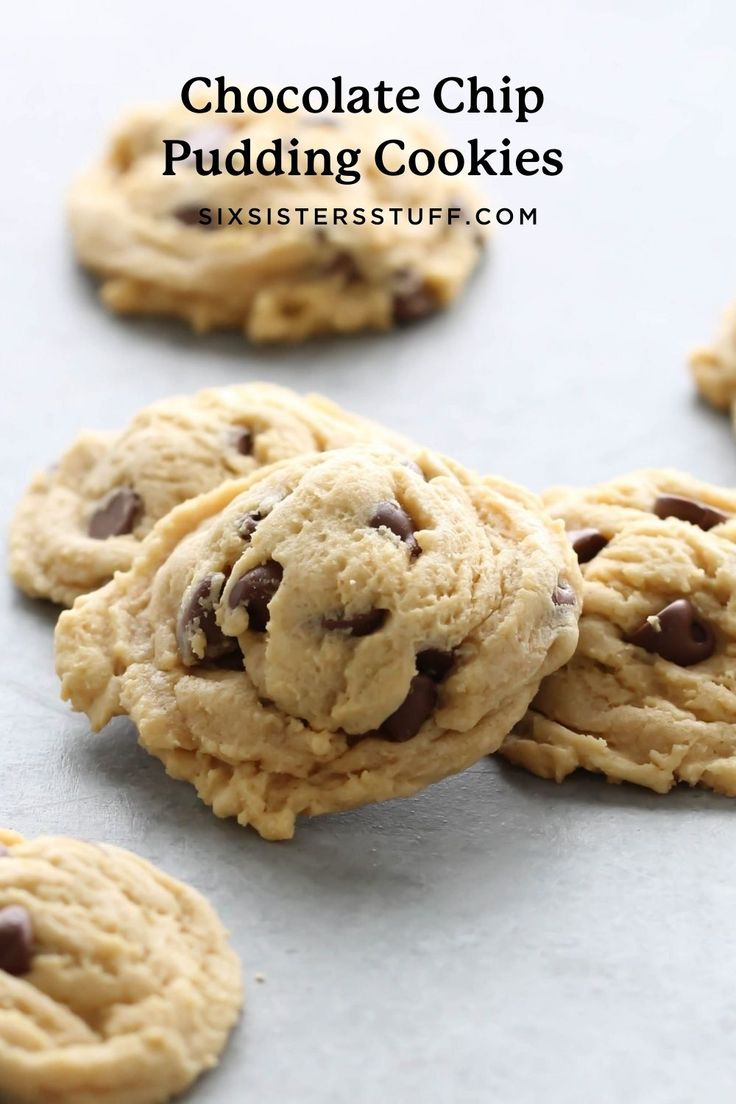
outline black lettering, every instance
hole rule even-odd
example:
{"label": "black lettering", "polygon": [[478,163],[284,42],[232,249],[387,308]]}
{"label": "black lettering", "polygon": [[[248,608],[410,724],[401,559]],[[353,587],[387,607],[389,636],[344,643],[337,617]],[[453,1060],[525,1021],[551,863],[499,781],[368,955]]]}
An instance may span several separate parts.
{"label": "black lettering", "polygon": [[439,81],[435,87],[433,93],[434,104],[445,113],[458,113],[464,110],[464,104],[462,99],[457,107],[450,107],[445,103],[444,96],[445,86],[449,84],[456,84],[461,90],[465,81],[459,77],[447,77]]}
{"label": "black lettering", "polygon": [[524,149],[516,156],[516,167],[520,175],[527,176],[532,176],[538,174],[539,168],[527,169],[526,165],[538,165],[540,158],[538,151],[530,149]]}
{"label": "black lettering", "polygon": [[[217,92],[217,106],[215,110],[216,113],[227,113],[231,111],[238,114],[243,113],[241,93],[237,86],[228,86],[223,75],[216,78]],[[227,96],[232,96],[234,107],[228,108],[226,101]]]}
{"label": "black lettering", "polygon": [[[540,110],[544,102],[544,96],[542,90],[537,86],[520,86],[515,89],[518,95],[519,108],[517,116],[517,121],[526,123],[528,114],[535,114]],[[527,99],[529,94],[533,94],[533,106],[527,105]]]}
{"label": "black lettering", "polygon": [[335,176],[336,183],[348,185],[359,181],[361,177],[360,171],[356,167],[358,164],[361,148],[345,148],[339,150],[336,155],[336,158],[339,170]]}
{"label": "black lettering", "polygon": [[388,176],[399,176],[404,174],[406,167],[402,164],[393,170],[387,167],[385,159],[385,154],[389,146],[396,146],[403,151],[405,147],[404,141],[397,139],[389,139],[381,143],[376,150],[374,161],[379,171]]}
{"label": "black lettering", "polygon": [[558,149],[549,149],[543,155],[544,166],[542,170],[543,174],[550,176],[556,176],[563,171],[562,152]]}
{"label": "black lettering", "polygon": [[[171,176],[176,175],[173,165],[176,162],[185,161],[191,156],[192,150],[190,145],[187,141],[172,139],[164,139],[163,142],[165,149],[165,168],[163,174],[165,176]],[[182,152],[177,155],[174,154],[174,146],[179,146]]]}
{"label": "black lettering", "polygon": [[[405,86],[398,90],[396,98],[396,105],[398,110],[404,113],[413,113],[418,110],[419,98],[419,92],[414,86]],[[415,106],[408,106],[413,103]]]}
{"label": "black lettering", "polygon": [[181,95],[181,99],[184,107],[188,110],[195,113],[208,113],[211,109],[211,103],[209,99],[203,107],[195,107],[191,100],[190,95],[193,84],[201,83],[208,88],[212,87],[210,78],[200,76],[189,79],[182,88]]}

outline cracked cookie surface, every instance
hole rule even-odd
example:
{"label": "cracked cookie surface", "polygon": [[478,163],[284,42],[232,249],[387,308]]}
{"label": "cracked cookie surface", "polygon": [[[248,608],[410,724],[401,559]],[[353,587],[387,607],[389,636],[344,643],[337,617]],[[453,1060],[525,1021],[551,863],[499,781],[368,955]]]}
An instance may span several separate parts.
{"label": "cracked cookie surface", "polygon": [[579,767],[604,773],[611,781],[630,781],[664,793],[679,781],[704,785],[732,797],[736,790],[736,492],[710,485],[676,471],[643,471],[587,489],[553,488],[543,498],[553,516],[562,518],[581,562],[584,584],[579,644],[572,659],[543,683],[527,715],[503,744],[503,755],[537,774],[559,781]]}
{"label": "cracked cookie surface", "polygon": [[[473,218],[479,199],[461,177],[432,174],[387,176],[374,167],[371,152],[385,139],[403,138],[407,148],[439,149],[435,134],[415,119],[329,118],[271,112],[260,116],[225,116],[214,122],[187,112],[181,104],[135,110],[119,125],[102,160],[75,184],[68,203],[72,234],[78,258],[102,278],[101,297],[108,308],[121,313],[151,313],[183,317],[198,331],[238,327],[253,341],[298,341],[319,333],[379,329],[420,318],[453,301],[480,259],[484,234]],[[230,151],[246,138],[257,151],[282,138],[285,149],[296,138],[300,148],[325,148],[333,158],[344,147],[362,148],[361,180],[348,186],[329,176],[199,175],[191,165],[175,165],[175,176],[164,176],[163,139],[188,139],[193,149]],[[199,210],[205,208],[255,209],[365,209],[367,225],[318,225],[251,225],[199,225]],[[460,207],[463,215],[451,226],[443,219],[412,227],[406,220],[370,225],[373,208],[441,208]],[[399,167],[398,156],[388,155],[388,168]]]}
{"label": "cracked cookie surface", "polygon": [[218,1061],[242,1004],[239,962],[214,911],[198,892],[166,875],[136,855],[116,847],[60,837],[43,837],[29,841],[10,831],[0,830],[0,1086],[10,1100],[33,1104],[66,1101],[83,1104],[158,1104],[177,1094]]}
{"label": "cracked cookie surface", "polygon": [[264,382],[210,389],[163,400],[141,410],[121,433],[84,432],[79,436],[53,469],[36,474],[19,505],[11,525],[10,572],[17,585],[32,597],[43,597],[70,606],[76,597],[106,583],[116,571],[129,567],[142,539],[169,509],[229,479],[241,477],[264,465],[301,453],[378,440],[410,452],[409,442],[377,424],[351,414],[318,395],[301,396],[288,389]]}
{"label": "cracked cookie surface", "polygon": [[477,477],[448,459],[420,450],[412,462],[381,448],[353,448],[288,460],[181,506],[162,520],[146,540],[131,570],[62,615],[56,631],[57,666],[64,696],[99,729],[117,712],[131,715],[143,746],[162,760],[171,775],[190,781],[219,816],[234,816],[269,838],[290,838],[297,815],[330,812],[414,792],[493,751],[527,707],[543,676],[569,659],[576,643],[580,580],[576,560],[559,524],[549,520],[535,497],[498,479]]}

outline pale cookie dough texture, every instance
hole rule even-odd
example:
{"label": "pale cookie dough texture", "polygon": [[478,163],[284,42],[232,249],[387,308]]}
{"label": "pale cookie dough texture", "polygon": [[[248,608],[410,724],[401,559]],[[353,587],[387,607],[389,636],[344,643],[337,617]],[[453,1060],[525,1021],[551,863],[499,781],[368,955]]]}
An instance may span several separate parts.
{"label": "pale cookie dough texture", "polygon": [[700,392],[711,404],[719,408],[733,410],[736,402],[736,302],[724,314],[719,334],[713,344],[696,350],[690,360],[691,369]]}
{"label": "pale cookie dough texture", "polygon": [[[404,118],[292,115],[274,111],[262,116],[194,115],[179,105],[138,109],[120,123],[102,160],[76,183],[68,201],[73,242],[80,261],[102,278],[101,298],[113,312],[173,315],[187,320],[196,331],[237,328],[253,341],[299,341],[317,333],[381,329],[422,317],[453,301],[480,259],[484,237],[473,216],[482,203],[462,178],[442,174],[386,176],[373,165],[373,152],[383,139],[398,138],[407,144],[403,159],[416,147],[443,149],[433,132],[417,121]],[[211,150],[225,154],[248,138],[255,153],[280,138],[288,151],[293,137],[302,149],[323,148],[334,154],[343,147],[360,147],[362,180],[349,185],[328,176],[200,175],[191,163],[177,162],[175,176],[164,176],[164,139],[188,139],[193,149],[205,149],[205,167],[211,167]],[[372,209],[391,207],[425,209],[423,224],[332,225],[334,209]],[[200,225],[199,210],[208,209],[242,209],[244,223],[251,208],[263,210],[263,225]],[[299,208],[327,210],[327,225],[297,224],[295,210]],[[450,226],[444,218],[430,225],[427,208],[462,207],[462,216]],[[293,225],[277,225],[278,209],[292,211]],[[399,167],[402,155],[386,156],[390,168]],[[274,210],[272,226],[265,223],[267,209]]]}
{"label": "pale cookie dough texture", "polygon": [[289,460],[182,505],[160,522],[144,543],[132,569],[61,616],[56,630],[57,664],[63,695],[99,729],[115,714],[126,713],[135,721],[142,745],[162,760],[171,776],[188,780],[219,817],[233,816],[272,840],[292,837],[297,814],[315,815],[409,794],[493,752],[528,706],[542,677],[570,658],[577,639],[580,573],[561,525],[546,517],[537,498],[501,481],[473,476],[454,463],[423,450],[410,462],[384,449],[354,448]]}
{"label": "pale cookie dough texture", "polygon": [[528,713],[503,744],[504,756],[541,776],[561,780],[579,767],[604,773],[612,782],[629,781],[666,793],[676,782],[700,783],[726,795],[736,795],[736,495],[675,471],[642,471],[589,489],[555,488],[543,497],[552,515],[563,519],[582,566],[584,591],[579,645],[572,660],[544,681]]}
{"label": "pale cookie dough texture", "polygon": [[215,913],[199,893],[166,875],[136,855],[115,847],[67,838],[43,837],[28,842],[14,832],[0,830],[0,1092],[3,1100],[35,1104],[159,1104],[182,1091],[218,1060],[243,1003],[239,962]]}
{"label": "pale cookie dough texture", "polygon": [[144,535],[174,506],[227,480],[240,477],[274,461],[309,452],[378,440],[410,454],[411,446],[403,438],[316,395],[300,396],[287,389],[261,382],[207,390],[164,400],[140,411],[123,432],[82,432],[54,468],[36,474],[17,510],[11,526],[10,571],[17,585],[32,597],[43,597],[70,606],[76,597],[106,583],[116,570],[128,569]]}

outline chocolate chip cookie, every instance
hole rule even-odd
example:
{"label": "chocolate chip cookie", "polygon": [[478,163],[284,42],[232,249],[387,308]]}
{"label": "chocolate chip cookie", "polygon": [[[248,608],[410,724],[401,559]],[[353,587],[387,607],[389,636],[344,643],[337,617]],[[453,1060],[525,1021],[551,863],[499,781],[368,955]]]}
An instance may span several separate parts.
{"label": "chocolate chip cookie", "polygon": [[0,1086],[9,1099],[37,1104],[67,1101],[77,1104],[160,1104],[184,1089],[218,1060],[243,1002],[239,964],[216,915],[201,895],[128,851],[68,838],[41,838],[28,842],[15,833],[0,830]]}
{"label": "chocolate chip cookie", "polygon": [[124,431],[117,433],[83,432],[53,469],[36,474],[17,510],[11,528],[10,571],[17,585],[29,594],[70,606],[76,597],[107,582],[115,571],[127,569],[142,539],[159,519],[176,505],[229,479],[242,476],[268,463],[310,451],[379,440],[410,453],[412,446],[397,434],[347,412],[317,395],[300,396],[285,388],[262,382],[202,391],[161,401],[140,411]]}
{"label": "chocolate chip cookie", "polygon": [[[102,160],[79,180],[70,195],[69,212],[74,246],[81,262],[102,278],[101,297],[106,306],[119,313],[149,313],[182,317],[197,331],[236,327],[253,341],[299,341],[318,333],[382,329],[421,318],[449,304],[458,294],[479,260],[485,235],[473,217],[480,203],[464,179],[434,170],[423,178],[406,171],[399,175],[383,175],[373,164],[373,151],[386,139],[402,140],[407,150],[443,147],[434,134],[415,119],[374,117],[319,117],[273,111],[263,115],[226,116],[215,124],[176,105],[137,110],[121,122]],[[322,173],[323,158],[312,175],[199,175],[194,157],[164,177],[164,139],[186,139],[211,167],[212,150],[223,156],[244,141],[256,152],[280,142],[286,150],[325,149],[334,167],[340,149],[361,149],[361,181],[348,185]],[[400,149],[392,145],[386,156],[390,170],[401,168]],[[300,224],[297,209],[324,211],[318,226],[311,217]],[[409,225],[406,211],[411,210],[416,222],[423,211],[421,225]],[[451,223],[444,215],[449,206],[459,213]],[[363,212],[363,224],[355,224],[353,208]],[[443,213],[433,222],[427,213],[433,208]],[[201,210],[212,212],[202,223]]]}
{"label": "chocolate chip cookie", "polygon": [[453,462],[422,450],[411,462],[386,449],[354,448],[287,460],[182,505],[161,521],[146,539],[132,568],[98,592],[79,599],[57,624],[56,650],[63,695],[99,729],[116,713],[130,714],[144,746],[163,761],[170,775],[190,781],[218,816],[234,816],[271,840],[292,837],[297,814],[319,814],[412,793],[492,752],[523,714],[543,676],[569,659],[577,639],[580,579],[577,563],[560,523],[549,520],[535,497],[496,479],[476,477]]}
{"label": "chocolate chip cookie", "polygon": [[579,767],[602,772],[612,781],[631,781],[664,793],[677,782],[700,783],[727,795],[736,794],[736,493],[673,471],[644,471],[588,489],[554,488],[543,497],[552,514],[563,519],[582,568],[585,583],[578,649],[565,667],[545,679],[528,713],[504,743],[503,755],[539,775],[560,780]]}
{"label": "chocolate chip cookie", "polygon": [[732,409],[736,400],[736,302],[724,314],[720,331],[715,342],[711,345],[697,349],[692,355],[690,362],[691,369],[699,391],[712,405],[724,409]]}

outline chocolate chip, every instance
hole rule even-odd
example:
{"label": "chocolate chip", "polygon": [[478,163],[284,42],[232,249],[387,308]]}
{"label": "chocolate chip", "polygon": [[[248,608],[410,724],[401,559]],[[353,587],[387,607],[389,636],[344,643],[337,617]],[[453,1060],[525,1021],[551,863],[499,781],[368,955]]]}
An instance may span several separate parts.
{"label": "chocolate chip", "polygon": [[642,648],[682,667],[687,667],[709,658],[715,649],[715,635],[712,628],[699,614],[690,600],[683,598],[666,605],[656,616],[656,621],[648,620],[632,633],[624,636],[626,642]]}
{"label": "chocolate chip", "polygon": [[408,513],[395,502],[385,501],[377,504],[368,525],[374,528],[385,527],[399,537],[409,547],[411,558],[417,557],[421,553],[421,549],[415,537],[413,523]]}
{"label": "chocolate chip", "polygon": [[239,536],[246,542],[250,541],[257,528],[258,524],[263,520],[261,513],[253,512],[243,516],[236,521],[236,529]]}
{"label": "chocolate chip", "polygon": [[563,581],[559,581],[552,594],[552,601],[557,606],[570,606],[576,604],[576,594],[572,587],[567,583]]}
{"label": "chocolate chip", "polygon": [[416,659],[416,664],[418,672],[429,677],[436,683],[443,681],[447,676],[454,665],[455,659],[453,652],[435,648],[427,648],[417,654]]}
{"label": "chocolate chip", "polygon": [[15,976],[22,976],[30,970],[32,958],[33,942],[33,932],[31,919],[27,910],[21,906],[11,905],[0,910],[0,970]]}
{"label": "chocolate chip", "polygon": [[653,507],[653,512],[660,518],[674,517],[691,523],[706,531],[728,520],[728,515],[721,511],[696,500],[673,494],[663,494],[656,498]]}
{"label": "chocolate chip", "polygon": [[[182,660],[186,666],[193,666],[204,661],[215,660],[238,649],[237,639],[225,635],[216,620],[216,607],[227,579],[223,572],[208,574],[186,592],[177,620],[176,631],[177,646]],[[194,642],[200,633],[204,639],[204,650],[201,655],[193,649]]]}
{"label": "chocolate chip", "polygon": [[241,454],[247,456],[252,455],[254,440],[252,431],[244,427],[239,427],[234,430],[232,437],[232,443],[234,448]]}
{"label": "chocolate chip", "polygon": [[325,618],[322,623],[323,627],[330,631],[345,630],[353,637],[361,637],[369,635],[381,628],[388,615],[388,610],[376,608],[369,611],[337,619]]}
{"label": "chocolate chip", "polygon": [[186,205],[177,208],[172,212],[173,216],[181,223],[186,226],[195,226],[200,229],[207,230],[213,230],[218,228],[216,221],[212,218],[207,222],[200,222],[200,212],[204,206]]}
{"label": "chocolate chip", "polygon": [[435,294],[429,287],[410,274],[403,272],[399,274],[398,287],[393,296],[393,318],[396,323],[409,323],[423,318],[435,312],[439,305]]}
{"label": "chocolate chip", "polygon": [[269,604],[278,589],[283,576],[283,569],[281,565],[272,560],[251,570],[239,578],[230,592],[229,601],[230,608],[234,609],[241,605],[246,608],[249,620],[249,629],[258,632],[265,631],[269,618]]}
{"label": "chocolate chip", "polygon": [[573,530],[568,530],[567,535],[577,556],[579,563],[586,563],[593,559],[610,541],[596,528],[583,528]]}
{"label": "chocolate chip", "polygon": [[349,253],[345,251],[341,251],[334,256],[327,264],[324,270],[324,275],[337,275],[342,277],[347,284],[355,283],[360,281],[362,274],[353,256]]}
{"label": "chocolate chip", "polygon": [[425,674],[419,673],[411,680],[408,693],[402,705],[382,723],[379,729],[379,735],[392,742],[404,742],[415,736],[423,724],[433,712],[437,701],[437,688],[432,678]]}
{"label": "chocolate chip", "polygon": [[209,665],[221,669],[240,671],[244,670],[244,659],[243,654],[238,645],[234,650],[228,652],[209,661]]}
{"label": "chocolate chip", "polygon": [[88,535],[95,539],[106,539],[112,536],[117,536],[131,533],[134,527],[142,507],[142,498],[130,488],[122,488],[113,492],[99,508],[91,515],[88,525]]}

